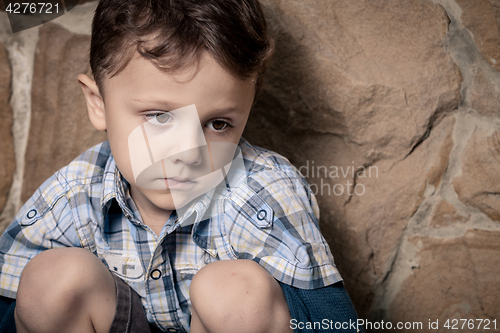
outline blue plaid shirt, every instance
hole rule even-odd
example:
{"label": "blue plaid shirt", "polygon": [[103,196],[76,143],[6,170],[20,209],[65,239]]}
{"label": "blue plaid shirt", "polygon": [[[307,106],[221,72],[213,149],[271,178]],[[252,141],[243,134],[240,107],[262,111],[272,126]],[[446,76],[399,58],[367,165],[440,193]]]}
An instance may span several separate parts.
{"label": "blue plaid shirt", "polygon": [[[0,294],[15,299],[21,272],[29,260],[44,250],[57,247],[83,247],[97,255],[108,268],[123,279],[140,295],[150,323],[162,328],[177,328],[180,332],[189,331],[191,304],[189,297],[189,285],[196,272],[211,261],[231,259],[250,259],[256,261],[280,282],[302,289],[316,289],[342,280],[335,265],[329,247],[318,228],[319,209],[306,181],[289,161],[277,154],[251,145],[244,138],[239,143],[246,171],[246,179],[235,187],[227,188],[217,193],[218,199],[214,200],[207,194],[194,201],[178,215],[174,210],[159,236],[143,223],[129,191],[128,184],[121,175],[112,156],[108,141],[88,150],[48,179],[25,204],[0,240]],[[206,212],[211,204],[212,213],[206,218]]]}

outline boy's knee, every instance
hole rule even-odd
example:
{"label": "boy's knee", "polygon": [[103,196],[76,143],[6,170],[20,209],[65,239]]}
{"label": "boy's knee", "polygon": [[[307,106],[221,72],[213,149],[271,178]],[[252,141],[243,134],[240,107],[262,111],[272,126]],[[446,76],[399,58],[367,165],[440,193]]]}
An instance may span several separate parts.
{"label": "boy's knee", "polygon": [[28,329],[35,320],[37,326],[49,325],[58,318],[72,313],[76,311],[82,311],[88,304],[87,299],[99,293],[106,296],[113,303],[115,295],[114,282],[113,278],[102,262],[89,251],[79,248],[59,248],[45,251],[33,258],[25,267],[21,275],[16,300],[16,316]]}
{"label": "boy's knee", "polygon": [[219,332],[244,332],[248,331],[255,332],[286,332],[282,325],[289,326],[290,314],[280,285],[268,272],[255,262],[250,260],[230,260],[214,262],[204,267],[196,274],[191,283],[190,292],[193,307],[200,320],[206,328]]}
{"label": "boy's knee", "polygon": [[[17,298],[18,302],[22,302],[24,298],[42,296],[45,294],[53,295],[48,299],[53,299],[59,296],[62,298],[68,298],[77,293],[91,287],[96,281],[93,279],[99,279],[99,273],[102,273],[105,266],[90,252],[86,250],[78,248],[64,248],[62,249],[53,249],[42,252],[31,260],[25,267],[21,275]],[[32,293],[27,293],[28,289]]]}

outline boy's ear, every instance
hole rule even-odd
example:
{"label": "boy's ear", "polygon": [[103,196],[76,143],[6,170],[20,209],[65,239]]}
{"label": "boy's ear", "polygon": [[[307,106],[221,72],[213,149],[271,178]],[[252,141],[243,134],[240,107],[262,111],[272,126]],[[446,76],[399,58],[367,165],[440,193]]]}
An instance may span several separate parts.
{"label": "boy's ear", "polygon": [[89,118],[93,126],[98,130],[106,130],[105,109],[104,102],[97,85],[95,81],[84,74],[78,75],[78,79],[83,91],[87,106]]}

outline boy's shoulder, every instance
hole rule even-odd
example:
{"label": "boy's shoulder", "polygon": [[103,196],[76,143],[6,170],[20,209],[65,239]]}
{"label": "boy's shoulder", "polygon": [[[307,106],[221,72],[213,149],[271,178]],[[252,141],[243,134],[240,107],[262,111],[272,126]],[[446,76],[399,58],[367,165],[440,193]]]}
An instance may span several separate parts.
{"label": "boy's shoulder", "polygon": [[[234,186],[230,192],[230,201],[237,206],[246,205],[244,201],[252,202],[251,206],[272,207],[281,207],[280,211],[305,211],[317,220],[319,217],[319,209],[315,198],[307,181],[297,168],[285,157],[273,151],[256,146],[251,145],[247,140],[241,139],[239,144],[244,162],[245,176],[234,182]],[[269,218],[273,215],[269,213]]]}
{"label": "boy's shoulder", "polygon": [[298,172],[295,166],[285,157],[273,151],[257,146],[250,144],[245,138],[241,138],[239,145],[245,165],[248,176],[262,171],[280,171],[288,173],[290,172],[294,173]]}
{"label": "boy's shoulder", "polygon": [[[82,245],[79,234],[71,231],[80,222],[88,224],[89,219],[82,217],[79,213],[94,215],[100,212],[106,178],[106,170],[114,165],[109,145],[107,141],[90,148],[68,164],[60,169],[51,176],[41,185],[37,189],[24,204],[18,212],[9,227],[17,232],[21,232],[20,226],[30,228],[62,231],[57,237],[65,238],[61,243],[69,246],[78,246]],[[48,249],[50,245],[44,244]],[[82,226],[90,227],[82,224]]]}
{"label": "boy's shoulder", "polygon": [[81,154],[68,164],[57,171],[42,184],[33,194],[18,213],[20,219],[26,210],[34,211],[38,214],[31,216],[27,216],[28,221],[26,223],[34,223],[52,209],[58,202],[62,204],[60,199],[66,196],[68,202],[75,201],[73,197],[79,195],[76,193],[84,194],[89,197],[98,198],[102,195],[102,186],[104,182],[104,176],[112,160],[111,152],[108,140],[89,149]]}
{"label": "boy's shoulder", "polygon": [[288,189],[301,192],[309,200],[311,200],[311,192],[307,181],[297,168],[285,157],[273,151],[250,144],[248,141],[242,138],[239,143],[246,173],[245,179],[240,179],[254,190],[260,192],[265,189],[267,192],[278,191],[285,191]]}
{"label": "boy's shoulder", "polygon": [[58,170],[55,175],[59,178],[64,180],[69,183],[77,182],[82,184],[100,182],[107,169],[111,156],[111,149],[108,141],[105,141],[90,148],[75,158],[67,165]]}

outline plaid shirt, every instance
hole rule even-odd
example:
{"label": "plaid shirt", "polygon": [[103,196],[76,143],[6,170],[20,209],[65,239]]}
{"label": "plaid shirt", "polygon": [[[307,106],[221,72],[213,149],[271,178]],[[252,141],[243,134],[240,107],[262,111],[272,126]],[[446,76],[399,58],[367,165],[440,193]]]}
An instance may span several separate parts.
{"label": "plaid shirt", "polygon": [[[0,240],[0,294],[15,299],[21,272],[29,260],[44,250],[57,247],[83,247],[97,255],[108,268],[123,279],[140,295],[150,323],[162,328],[174,328],[181,332],[189,331],[191,304],[188,291],[193,275],[205,265],[216,260],[235,259],[251,259],[263,266],[270,274],[283,283],[302,289],[315,289],[341,281],[329,248],[318,227],[319,209],[306,181],[289,161],[277,154],[251,145],[243,139],[239,143],[246,171],[245,180],[235,187],[227,188],[215,194],[203,195],[181,212],[173,212],[163,228],[159,236],[143,223],[137,208],[129,193],[128,183],[122,178],[113,159],[108,141],[96,146],[81,155],[46,181],[25,204]],[[206,218],[209,205],[212,212]]]}

